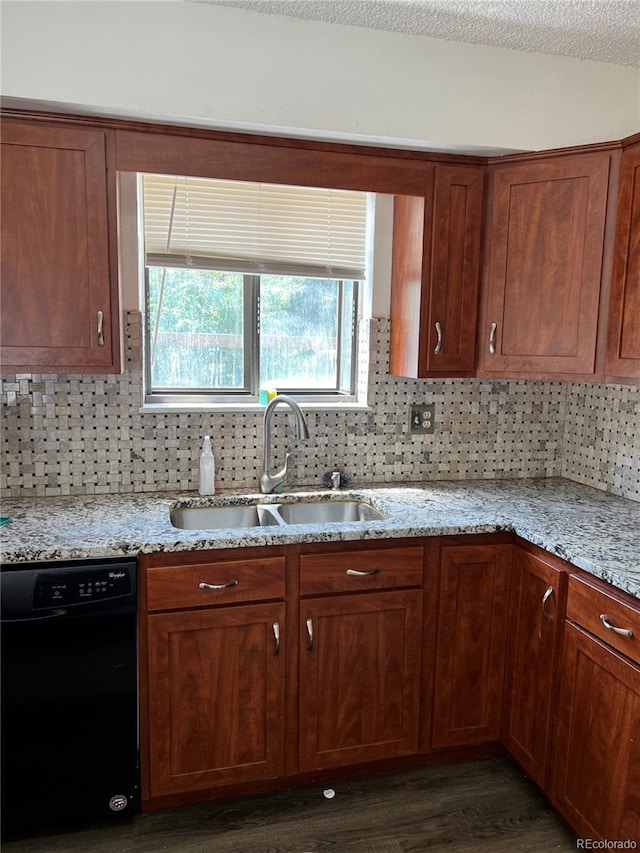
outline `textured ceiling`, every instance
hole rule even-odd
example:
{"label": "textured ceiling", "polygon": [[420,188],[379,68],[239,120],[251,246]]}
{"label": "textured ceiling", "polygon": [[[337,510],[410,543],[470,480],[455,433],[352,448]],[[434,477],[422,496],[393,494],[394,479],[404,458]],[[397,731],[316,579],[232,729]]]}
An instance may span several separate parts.
{"label": "textured ceiling", "polygon": [[204,0],[214,5],[233,7],[259,12],[422,36],[588,59],[636,67],[640,67],[640,0]]}

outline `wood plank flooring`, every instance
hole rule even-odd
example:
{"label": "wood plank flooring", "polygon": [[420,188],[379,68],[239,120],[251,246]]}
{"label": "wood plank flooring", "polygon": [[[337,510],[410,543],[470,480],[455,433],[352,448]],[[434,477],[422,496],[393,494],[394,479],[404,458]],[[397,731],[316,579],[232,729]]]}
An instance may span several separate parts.
{"label": "wood plank flooring", "polygon": [[[2,853],[424,853],[542,853],[546,851],[576,851],[576,837],[507,758],[500,757],[435,766],[407,772],[383,774],[354,780],[341,780],[328,784],[139,815],[121,824],[111,822],[74,831],[5,842]],[[331,787],[336,793],[333,799],[325,799],[322,789]]]}

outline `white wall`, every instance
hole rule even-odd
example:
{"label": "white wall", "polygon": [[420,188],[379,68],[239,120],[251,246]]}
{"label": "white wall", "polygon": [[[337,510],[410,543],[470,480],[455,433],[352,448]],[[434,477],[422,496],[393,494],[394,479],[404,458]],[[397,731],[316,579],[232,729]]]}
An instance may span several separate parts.
{"label": "white wall", "polygon": [[640,71],[609,64],[381,32],[185,2],[90,2],[22,2],[2,2],[1,83],[3,96],[28,102],[53,102],[100,113],[161,117],[170,120],[315,136],[452,149],[540,149],[620,138],[640,130]]}

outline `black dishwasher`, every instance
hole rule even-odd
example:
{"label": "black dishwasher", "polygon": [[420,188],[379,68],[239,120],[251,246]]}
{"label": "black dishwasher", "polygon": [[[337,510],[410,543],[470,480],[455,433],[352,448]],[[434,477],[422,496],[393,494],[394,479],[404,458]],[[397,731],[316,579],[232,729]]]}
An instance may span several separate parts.
{"label": "black dishwasher", "polygon": [[99,817],[123,817],[137,810],[139,800],[137,674],[136,563],[133,559],[116,558],[2,565],[0,575],[1,615],[1,787],[3,835],[19,834],[57,824],[81,823]]}

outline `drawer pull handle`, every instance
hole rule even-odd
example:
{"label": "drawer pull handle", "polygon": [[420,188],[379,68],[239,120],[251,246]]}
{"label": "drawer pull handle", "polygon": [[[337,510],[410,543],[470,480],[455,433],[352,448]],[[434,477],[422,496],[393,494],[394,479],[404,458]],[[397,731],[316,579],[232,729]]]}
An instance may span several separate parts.
{"label": "drawer pull handle", "polygon": [[612,631],[621,636],[629,638],[633,638],[633,631],[629,629],[620,628],[616,627],[609,622],[608,618],[605,614],[601,614],[600,617],[602,623],[605,628]]}
{"label": "drawer pull handle", "polygon": [[381,568],[377,567],[364,571],[355,570],[350,568],[346,570],[346,575],[350,576],[359,577],[363,577],[375,575],[381,571]]}
{"label": "drawer pull handle", "polygon": [[438,355],[441,351],[442,345],[442,330],[440,322],[436,322],[435,327],[437,335],[437,342],[434,349],[434,355]]}
{"label": "drawer pull handle", "polygon": [[495,322],[490,325],[489,347],[489,351],[491,355],[496,355],[495,340],[495,334],[497,329],[497,325]]}
{"label": "drawer pull handle", "polygon": [[547,623],[552,623],[552,618],[547,612],[545,606],[547,602],[551,596],[553,594],[554,590],[553,586],[549,586],[545,592],[542,598],[541,605],[542,613]]}
{"label": "drawer pull handle", "polygon": [[275,642],[274,657],[279,657],[280,653],[280,626],[278,622],[273,622],[273,630]]}
{"label": "drawer pull handle", "polygon": [[306,650],[308,654],[312,653],[313,649],[313,623],[311,618],[306,619],[306,625],[308,637],[308,644]]}
{"label": "drawer pull handle", "polygon": [[97,343],[99,347],[104,347],[105,343],[104,341],[103,328],[103,312],[98,310],[97,315]]}
{"label": "drawer pull handle", "polygon": [[237,579],[233,579],[223,584],[211,584],[206,582],[202,582],[198,584],[200,590],[218,590],[231,588],[239,583]]}

